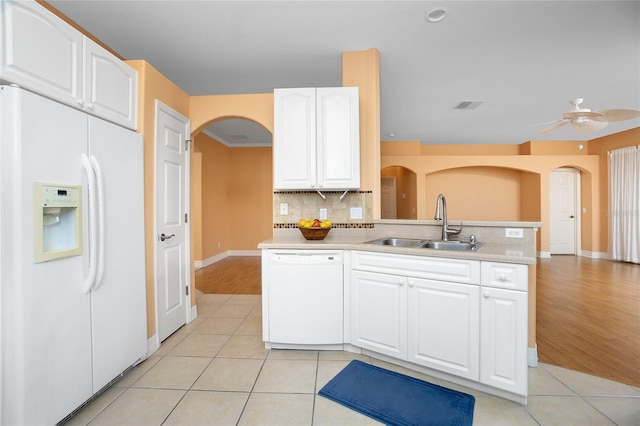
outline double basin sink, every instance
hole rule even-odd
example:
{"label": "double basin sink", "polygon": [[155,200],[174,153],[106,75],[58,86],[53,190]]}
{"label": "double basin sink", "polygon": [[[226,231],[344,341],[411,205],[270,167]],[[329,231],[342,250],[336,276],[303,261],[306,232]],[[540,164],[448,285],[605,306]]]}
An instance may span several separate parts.
{"label": "double basin sink", "polygon": [[425,248],[439,250],[472,251],[477,249],[482,243],[476,243],[453,240],[446,241],[440,240],[429,240],[406,238],[392,238],[386,237],[366,242],[364,244],[371,244],[385,246],[407,248]]}

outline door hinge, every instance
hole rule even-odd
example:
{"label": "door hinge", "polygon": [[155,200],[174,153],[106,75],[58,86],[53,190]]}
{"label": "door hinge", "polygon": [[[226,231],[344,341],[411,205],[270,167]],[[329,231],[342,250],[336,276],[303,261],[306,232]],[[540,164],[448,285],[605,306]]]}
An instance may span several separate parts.
{"label": "door hinge", "polygon": [[186,293],[187,297],[189,294],[189,286],[187,286],[185,287]]}
{"label": "door hinge", "polygon": [[189,149],[189,143],[192,141],[188,139],[186,140],[185,141],[185,151],[188,151]]}
{"label": "door hinge", "polygon": [[185,220],[184,218],[186,224],[187,222],[188,224],[188,213],[185,213]]}

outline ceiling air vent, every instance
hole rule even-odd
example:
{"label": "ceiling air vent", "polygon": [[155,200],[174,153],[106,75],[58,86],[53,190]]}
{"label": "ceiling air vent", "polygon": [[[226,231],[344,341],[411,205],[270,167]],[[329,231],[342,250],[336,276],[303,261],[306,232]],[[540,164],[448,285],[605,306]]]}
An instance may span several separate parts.
{"label": "ceiling air vent", "polygon": [[481,103],[482,105],[483,101],[462,101],[454,108],[457,109],[469,110],[476,109]]}

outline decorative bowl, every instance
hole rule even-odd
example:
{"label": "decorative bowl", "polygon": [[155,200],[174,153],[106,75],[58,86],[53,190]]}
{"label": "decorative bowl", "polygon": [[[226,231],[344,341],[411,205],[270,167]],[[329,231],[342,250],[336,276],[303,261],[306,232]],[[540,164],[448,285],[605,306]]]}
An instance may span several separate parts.
{"label": "decorative bowl", "polygon": [[299,227],[300,232],[301,232],[305,239],[310,240],[323,240],[327,235],[332,227],[318,228],[309,228]]}

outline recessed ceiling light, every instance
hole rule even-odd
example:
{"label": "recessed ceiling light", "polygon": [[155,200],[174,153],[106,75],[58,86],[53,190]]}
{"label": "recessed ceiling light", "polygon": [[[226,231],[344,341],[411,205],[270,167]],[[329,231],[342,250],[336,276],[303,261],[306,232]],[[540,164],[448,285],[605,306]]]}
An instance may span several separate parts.
{"label": "recessed ceiling light", "polygon": [[425,15],[425,19],[427,22],[434,23],[439,22],[445,19],[448,13],[447,9],[443,7],[440,7],[433,9],[430,11]]}
{"label": "recessed ceiling light", "polygon": [[395,134],[394,133],[390,133],[386,135],[389,137],[395,137]]}

